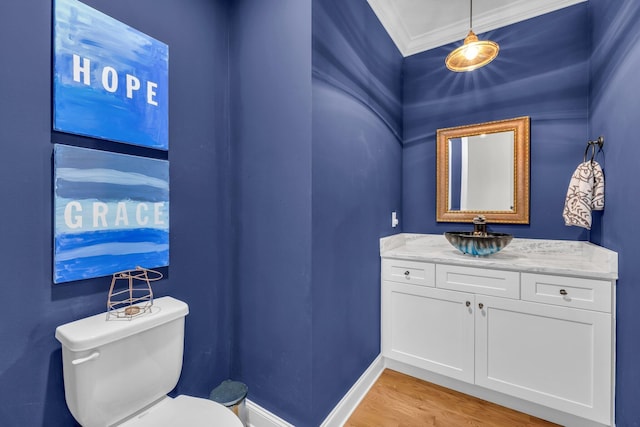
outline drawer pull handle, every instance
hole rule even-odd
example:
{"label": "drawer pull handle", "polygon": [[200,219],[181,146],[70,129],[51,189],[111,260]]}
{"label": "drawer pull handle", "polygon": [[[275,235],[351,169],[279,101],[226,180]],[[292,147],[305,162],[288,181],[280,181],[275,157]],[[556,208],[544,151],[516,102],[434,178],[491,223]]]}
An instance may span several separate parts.
{"label": "drawer pull handle", "polygon": [[465,302],[466,307],[470,307],[471,303],[470,301],[466,301],[466,304]]}
{"label": "drawer pull handle", "polygon": [[484,306],[484,305],[483,303],[479,303],[478,305],[479,309],[480,309],[482,310]]}
{"label": "drawer pull handle", "polygon": [[559,291],[560,295],[565,296],[569,293],[564,289],[562,289]]}
{"label": "drawer pull handle", "polygon": [[404,275],[408,278],[410,274],[410,270],[409,272],[408,270],[404,272]]}

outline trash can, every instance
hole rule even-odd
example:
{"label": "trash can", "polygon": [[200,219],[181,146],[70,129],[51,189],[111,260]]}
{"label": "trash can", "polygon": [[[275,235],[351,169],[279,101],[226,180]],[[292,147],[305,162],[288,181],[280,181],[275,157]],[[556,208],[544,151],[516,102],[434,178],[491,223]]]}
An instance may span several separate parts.
{"label": "trash can", "polygon": [[243,426],[247,426],[245,400],[248,392],[248,388],[244,383],[237,381],[229,380],[224,381],[218,386],[211,391],[209,399],[221,404],[225,406],[235,413],[242,422]]}

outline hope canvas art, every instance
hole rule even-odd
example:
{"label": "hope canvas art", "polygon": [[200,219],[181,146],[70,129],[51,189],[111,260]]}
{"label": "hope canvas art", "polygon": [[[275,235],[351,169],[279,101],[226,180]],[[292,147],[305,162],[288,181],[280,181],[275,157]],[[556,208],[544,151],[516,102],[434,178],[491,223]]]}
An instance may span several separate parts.
{"label": "hope canvas art", "polygon": [[159,149],[168,150],[168,46],[161,42],[76,0],[55,0],[54,7],[53,128],[58,131]]}
{"label": "hope canvas art", "polygon": [[160,160],[56,144],[54,148],[54,283],[59,283],[109,275],[115,272],[138,267],[153,268],[169,265],[169,161]]}

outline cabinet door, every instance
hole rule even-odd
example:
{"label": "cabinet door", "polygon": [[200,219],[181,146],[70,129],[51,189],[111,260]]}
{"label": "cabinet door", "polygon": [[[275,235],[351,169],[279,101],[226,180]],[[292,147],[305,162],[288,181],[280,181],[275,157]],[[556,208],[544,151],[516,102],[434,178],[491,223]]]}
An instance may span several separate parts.
{"label": "cabinet door", "polygon": [[382,288],[382,353],[386,357],[467,382],[473,382],[474,354],[474,296],[469,294],[387,281],[383,281]]}
{"label": "cabinet door", "polygon": [[500,298],[476,296],[476,355],[475,378],[476,384],[569,413],[606,424],[611,423],[611,395],[612,391],[611,366],[611,334],[612,320],[610,314]]}

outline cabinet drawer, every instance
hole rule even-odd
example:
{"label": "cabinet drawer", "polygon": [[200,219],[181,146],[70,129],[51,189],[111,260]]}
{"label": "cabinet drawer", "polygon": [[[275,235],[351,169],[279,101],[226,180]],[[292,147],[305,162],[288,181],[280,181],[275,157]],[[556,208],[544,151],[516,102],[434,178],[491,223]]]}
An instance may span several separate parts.
{"label": "cabinet drawer", "polygon": [[382,279],[396,282],[433,287],[434,283],[435,268],[433,264],[423,262],[391,259],[382,259]]}
{"label": "cabinet drawer", "polygon": [[518,272],[469,267],[446,265],[437,265],[436,270],[436,287],[447,289],[479,294],[496,296],[517,299],[520,297],[520,273]]}
{"label": "cabinet drawer", "polygon": [[522,273],[522,299],[537,302],[607,312],[611,312],[612,285],[610,281],[538,274]]}

